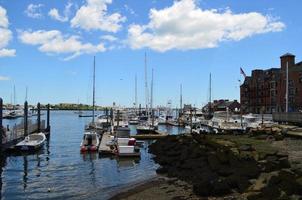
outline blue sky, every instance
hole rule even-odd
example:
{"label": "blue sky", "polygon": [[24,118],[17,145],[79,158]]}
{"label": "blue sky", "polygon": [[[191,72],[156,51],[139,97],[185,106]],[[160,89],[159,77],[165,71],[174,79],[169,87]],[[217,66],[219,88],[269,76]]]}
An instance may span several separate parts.
{"label": "blue sky", "polygon": [[164,105],[171,99],[174,106],[179,106],[179,85],[183,84],[183,95],[184,103],[191,103],[199,106],[205,103],[208,97],[209,73],[212,73],[213,89],[213,99],[239,99],[239,86],[238,79],[243,79],[238,68],[242,67],[248,75],[255,68],[279,67],[279,56],[287,52],[295,53],[297,61],[301,61],[302,49],[300,42],[302,31],[302,22],[299,15],[302,2],[298,0],[283,1],[267,0],[244,1],[230,0],[182,0],[178,1],[168,0],[83,0],[79,1],[63,0],[0,0],[0,95],[6,102],[10,102],[15,84],[17,103],[23,103],[25,96],[25,88],[28,87],[29,103],[45,103],[74,102],[91,103],[93,55],[96,56],[97,104],[110,105],[114,102],[121,105],[131,105],[134,101],[134,86],[135,74],[138,78],[138,102],[144,104],[144,54],[147,53],[149,90],[150,87],[151,68],[154,68],[154,101],[156,105]]}

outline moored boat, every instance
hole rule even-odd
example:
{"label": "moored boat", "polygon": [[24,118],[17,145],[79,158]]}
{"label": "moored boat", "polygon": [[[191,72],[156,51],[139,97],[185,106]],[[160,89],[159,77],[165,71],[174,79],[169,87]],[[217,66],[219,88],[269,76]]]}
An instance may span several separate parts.
{"label": "moored boat", "polygon": [[93,152],[98,150],[99,144],[99,137],[97,133],[93,131],[89,132],[85,132],[80,146],[81,148],[81,152]]}
{"label": "moored boat", "polygon": [[29,135],[25,137],[25,139],[18,143],[15,147],[17,150],[26,151],[34,151],[40,149],[43,145],[46,139],[46,138],[45,134],[41,132],[42,133],[34,133]]}

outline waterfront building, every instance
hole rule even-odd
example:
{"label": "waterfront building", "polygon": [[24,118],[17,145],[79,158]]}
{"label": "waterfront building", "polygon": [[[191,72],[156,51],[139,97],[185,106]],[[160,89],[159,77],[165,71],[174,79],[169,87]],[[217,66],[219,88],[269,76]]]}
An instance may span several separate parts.
{"label": "waterfront building", "polygon": [[[302,110],[302,62],[295,63],[295,55],[287,53],[280,57],[280,68],[272,68],[265,70],[260,69],[256,69],[252,71],[251,76],[246,76],[244,81],[240,88],[240,98],[242,109],[244,113],[261,113],[286,112],[286,88],[287,73],[288,75],[288,112],[297,112]],[[288,73],[286,72],[288,67]]]}
{"label": "waterfront building", "polygon": [[[227,99],[221,99],[219,100],[214,100],[211,104],[211,110],[212,112],[221,111],[227,111],[227,109],[231,112],[236,113],[240,112],[240,107],[241,107],[240,103],[236,100],[231,101]],[[209,103],[202,108],[203,112],[208,113],[209,111]]]}

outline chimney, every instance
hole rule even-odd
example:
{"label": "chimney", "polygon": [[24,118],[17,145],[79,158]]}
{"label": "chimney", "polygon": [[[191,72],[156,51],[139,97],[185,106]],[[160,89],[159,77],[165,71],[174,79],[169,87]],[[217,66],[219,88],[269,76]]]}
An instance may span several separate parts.
{"label": "chimney", "polygon": [[282,70],[286,70],[287,62],[289,67],[296,65],[295,64],[295,55],[288,53],[285,54],[280,57],[281,63],[281,68]]}

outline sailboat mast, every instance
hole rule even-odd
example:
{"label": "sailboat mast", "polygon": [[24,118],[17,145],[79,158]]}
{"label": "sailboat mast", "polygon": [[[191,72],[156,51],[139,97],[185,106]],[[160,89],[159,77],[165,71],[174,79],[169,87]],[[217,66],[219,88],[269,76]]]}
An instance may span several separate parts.
{"label": "sailboat mast", "polygon": [[14,87],[14,104],[13,108],[15,111],[16,101],[16,93],[15,84]]}
{"label": "sailboat mast", "polygon": [[149,102],[148,87],[147,72],[147,56],[145,51],[145,96],[146,110],[147,116],[149,116],[149,112],[148,107]]}
{"label": "sailboat mast", "polygon": [[26,85],[26,90],[25,101],[28,101],[28,87]]}
{"label": "sailboat mast", "polygon": [[153,109],[153,73],[154,71],[152,67],[152,73],[151,86],[151,101],[150,103],[151,113]]}
{"label": "sailboat mast", "polygon": [[135,110],[137,110],[138,103],[137,105],[138,102],[137,101],[137,75],[135,75]]}
{"label": "sailboat mast", "polygon": [[94,59],[93,72],[93,110],[92,114],[93,114],[92,122],[94,123],[95,119],[95,57],[94,55]]}
{"label": "sailboat mast", "polygon": [[180,84],[180,115],[182,112],[182,84]]}
{"label": "sailboat mast", "polygon": [[209,113],[211,114],[212,110],[211,106],[212,108],[211,103],[212,99],[211,94],[212,90],[211,92],[212,88],[212,87],[211,83],[212,85],[211,78],[211,74],[210,72],[210,77],[209,90]]}

